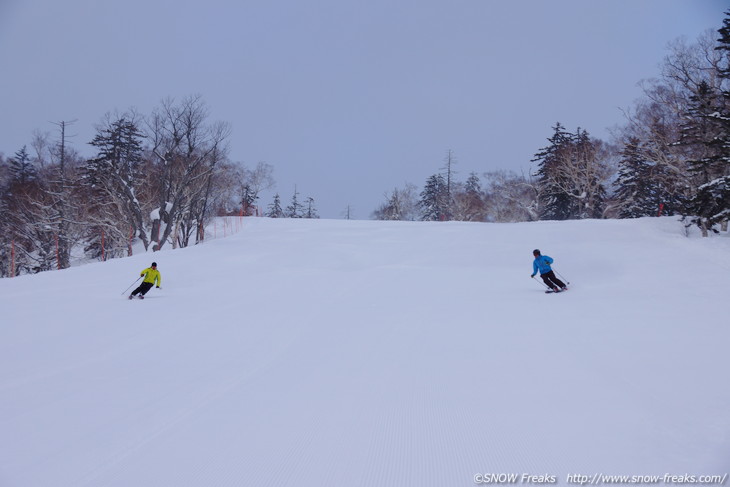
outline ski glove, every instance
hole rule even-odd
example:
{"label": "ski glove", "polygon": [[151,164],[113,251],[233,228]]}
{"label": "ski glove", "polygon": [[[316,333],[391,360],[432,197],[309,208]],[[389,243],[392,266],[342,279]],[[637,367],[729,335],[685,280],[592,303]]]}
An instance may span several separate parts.
{"label": "ski glove", "polygon": [[531,276],[529,277],[534,278],[535,274],[531,274]]}

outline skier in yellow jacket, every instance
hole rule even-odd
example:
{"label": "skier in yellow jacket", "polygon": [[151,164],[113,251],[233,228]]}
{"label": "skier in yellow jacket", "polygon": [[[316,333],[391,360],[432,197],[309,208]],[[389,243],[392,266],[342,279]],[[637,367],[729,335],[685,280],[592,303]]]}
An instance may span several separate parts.
{"label": "skier in yellow jacket", "polygon": [[143,281],[129,296],[130,301],[135,295],[139,294],[139,299],[144,299],[144,296],[152,287],[156,282],[156,286],[159,290],[161,283],[161,275],[157,268],[156,262],[153,262],[150,267],[145,269],[141,272],[140,277],[144,277]]}

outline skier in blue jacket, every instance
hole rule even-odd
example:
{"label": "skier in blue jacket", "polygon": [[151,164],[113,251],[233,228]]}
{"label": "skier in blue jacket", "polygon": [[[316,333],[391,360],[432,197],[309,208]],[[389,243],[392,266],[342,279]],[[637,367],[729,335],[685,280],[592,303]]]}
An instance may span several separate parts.
{"label": "skier in blue jacket", "polygon": [[555,261],[552,258],[546,255],[541,255],[540,249],[536,249],[532,252],[535,258],[533,262],[533,273],[531,276],[533,279],[539,270],[541,277],[547,286],[555,292],[567,290],[566,284],[557,278],[551,268],[551,264]]}

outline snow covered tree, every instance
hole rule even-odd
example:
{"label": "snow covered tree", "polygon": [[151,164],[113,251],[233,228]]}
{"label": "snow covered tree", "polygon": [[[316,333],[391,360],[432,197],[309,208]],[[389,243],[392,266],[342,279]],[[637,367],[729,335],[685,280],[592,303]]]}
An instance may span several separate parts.
{"label": "snow covered tree", "polygon": [[241,200],[240,204],[244,215],[248,216],[252,215],[256,207],[256,203],[258,199],[258,195],[255,193],[250,184],[244,184],[241,191]]}
{"label": "snow covered tree", "polygon": [[719,65],[719,75],[725,80],[730,79],[730,10],[725,12],[725,17],[723,20],[723,26],[717,31],[721,36],[717,39],[718,45],[714,48],[721,55],[722,59],[721,63]]}
{"label": "snow covered tree", "polygon": [[444,207],[444,213],[442,218],[446,220],[451,220],[453,217],[453,211],[456,181],[455,183],[455,176],[456,172],[453,168],[457,161],[451,149],[449,149],[444,160],[445,164],[443,168],[446,171],[443,201]]}
{"label": "snow covered tree", "polygon": [[303,218],[303,213],[304,209],[303,205],[299,201],[299,193],[295,185],[294,191],[290,205],[286,209],[284,215],[288,218]]}
{"label": "snow covered tree", "polygon": [[56,242],[44,242],[40,247],[55,246],[56,266],[62,269],[70,267],[71,250],[83,237],[82,215],[84,208],[79,204],[82,199],[78,191],[77,179],[81,160],[76,151],[67,146],[66,128],[74,122],[61,121],[55,124],[59,127],[60,138],[54,150],[55,162],[45,170],[44,174],[42,202],[36,202],[36,224],[45,226],[45,230],[37,232],[40,238],[52,238]]}
{"label": "snow covered tree", "polygon": [[601,218],[605,204],[606,192],[603,182],[607,172],[599,157],[599,143],[590,139],[586,131],[580,129],[574,134],[567,132],[561,124],[556,123],[553,136],[549,139],[550,145],[540,150],[532,161],[539,161],[537,176],[541,213],[541,219],[556,220],[591,218]]}
{"label": "snow covered tree", "polygon": [[691,102],[687,114],[687,121],[683,126],[680,144],[690,147],[691,157],[688,161],[690,174],[692,174],[697,188],[693,196],[688,203],[687,213],[692,215],[691,221],[697,225],[705,237],[714,225],[730,218],[730,165],[730,126],[726,121],[730,115],[729,111],[725,108],[725,101],[722,96],[714,91],[704,80],[698,88],[698,93],[690,98]]}
{"label": "snow covered tree", "polygon": [[0,190],[5,187],[10,177],[9,161],[6,160],[2,152],[0,152]]}
{"label": "snow covered tree", "polygon": [[[688,215],[697,216],[698,188],[707,181],[696,170],[697,164],[690,161],[700,161],[711,152],[705,143],[711,139],[710,133],[717,129],[711,127],[719,120],[711,120],[710,116],[717,112],[710,110],[710,105],[717,104],[724,81],[722,77],[723,58],[712,33],[708,32],[700,36],[694,44],[688,44],[682,39],[673,42],[661,68],[661,77],[644,83],[644,97],[638,101],[634,110],[627,113],[628,125],[624,129],[621,137],[625,148],[632,138],[638,139],[638,156],[646,161],[651,170],[650,188],[658,196],[664,194],[660,203],[664,205],[664,214],[682,213]],[[706,194],[717,193],[717,188],[704,187]],[[695,221],[701,228],[709,223],[700,219]]]}
{"label": "snow covered tree", "polygon": [[98,150],[97,156],[86,162],[84,184],[93,195],[91,199],[93,210],[90,215],[91,221],[87,250],[96,256],[100,254],[101,231],[105,236],[105,248],[110,250],[107,255],[120,256],[125,254],[129,243],[130,233],[137,235],[147,250],[150,242],[144,223],[144,212],[138,197],[138,191],[142,181],[140,170],[143,157],[142,136],[135,114],[129,114],[114,118],[108,115],[97,129],[97,134],[89,144]]}
{"label": "snow covered tree", "polygon": [[244,212],[245,215],[250,215],[254,213],[256,209],[256,205],[261,191],[270,189],[275,186],[275,181],[273,177],[273,166],[264,162],[259,162],[253,170],[244,169],[241,182],[241,199]]}
{"label": "snow covered tree", "polygon": [[[5,275],[18,275],[52,269],[56,258],[53,251],[54,239],[54,232],[46,225],[47,219],[41,223],[38,219],[48,207],[49,198],[43,198],[47,195],[43,190],[39,180],[30,181],[20,184],[18,180],[13,180],[4,185],[1,205],[2,215],[0,222],[1,238],[8,252],[2,256],[5,261]],[[14,251],[14,268],[11,268],[11,244]]]}
{"label": "snow covered tree", "polygon": [[609,178],[612,171],[605,161],[609,154],[601,140],[591,139],[587,131],[578,129],[576,136],[573,164],[568,167],[566,172],[570,175],[571,185],[566,188],[575,198],[579,218],[602,218],[606,204],[607,194],[605,183]]}
{"label": "snow covered tree", "polygon": [[538,192],[536,183],[533,178],[505,171],[493,171],[485,174],[486,184],[484,191],[485,221],[498,222],[508,222],[535,221],[539,219],[538,206]]}
{"label": "snow covered tree", "polygon": [[405,189],[394,188],[390,194],[386,194],[386,201],[372,213],[372,218],[378,220],[406,220],[411,221],[416,219],[417,213],[418,203],[416,199],[416,187],[412,184],[406,184]]}
{"label": "snow covered tree", "polygon": [[268,210],[265,216],[272,218],[282,218],[285,216],[284,211],[281,206],[280,196],[277,192],[274,196],[273,202],[268,206]]}
{"label": "snow covered tree", "polygon": [[8,159],[9,165],[9,173],[12,180],[22,185],[38,177],[37,169],[33,165],[25,145],[20,150],[16,152],[13,158]]}
{"label": "snow covered tree", "polygon": [[[65,268],[69,266],[71,249],[79,242],[83,234],[84,208],[84,193],[78,190],[77,178],[80,161],[74,151],[65,148],[65,144],[61,143],[54,157],[60,157],[36,173],[38,177],[23,177],[21,172],[15,171],[15,177],[11,176],[9,168],[2,189],[2,226],[3,238],[9,243],[14,243],[15,253],[15,266],[11,274],[35,273],[52,269]],[[62,131],[62,141],[66,140]]]}
{"label": "snow covered tree", "polygon": [[[159,219],[153,221],[152,239],[158,242],[154,249],[159,250],[172,236],[172,244],[186,246],[191,235],[202,227],[209,211],[208,199],[211,192],[211,181],[216,165],[226,161],[227,153],[226,141],[231,130],[225,122],[207,123],[208,113],[206,106],[200,96],[190,96],[177,103],[172,99],[166,99],[153,114],[148,123],[148,138],[152,144],[152,153],[157,157],[159,185],[157,189]],[[158,236],[160,229],[163,235]]]}
{"label": "snow covered tree", "polygon": [[421,212],[421,220],[426,221],[441,221],[445,219],[448,211],[448,204],[447,185],[444,176],[440,174],[435,174],[428,178],[424,188],[420,195],[419,205]]}
{"label": "snow covered tree", "polygon": [[319,219],[319,216],[317,212],[314,200],[312,197],[308,197],[305,201],[302,217],[309,219]]}
{"label": "snow covered tree", "polygon": [[[97,128],[97,135],[90,144],[99,152],[92,158],[84,162],[68,143],[67,129],[71,122],[59,121],[60,141],[54,145],[46,134],[34,133],[31,156],[25,146],[11,159],[0,158],[0,205],[3,217],[0,221],[1,241],[15,242],[16,254],[15,274],[69,267],[72,249],[84,244],[89,256],[101,257],[103,239],[106,256],[127,254],[131,231],[137,233],[146,246],[152,241],[146,228],[147,215],[159,214],[158,227],[162,232],[157,249],[166,242],[186,246],[190,236],[203,227],[205,216],[222,208],[237,207],[237,188],[233,170],[226,162],[228,126],[224,123],[208,124],[206,107],[198,97],[188,97],[179,104],[167,99],[146,122],[151,146],[142,147],[143,136],[139,128],[142,118],[129,114],[113,118],[109,115]],[[260,164],[249,179],[252,194],[269,183],[270,170]],[[0,265],[6,264],[4,272],[11,272],[0,248]]]}
{"label": "snow covered tree", "polygon": [[539,162],[537,173],[540,205],[540,218],[544,220],[564,220],[574,217],[573,200],[563,189],[567,184],[562,173],[562,167],[570,157],[570,150],[572,143],[572,134],[566,131],[561,124],[557,123],[553,129],[555,133],[548,140],[550,144],[536,153],[533,162]]}
{"label": "snow covered tree", "polygon": [[485,206],[483,196],[484,196],[479,177],[476,173],[471,172],[465,183],[453,191],[452,196],[452,213],[453,219],[460,221],[485,221]]}
{"label": "snow covered tree", "polygon": [[8,202],[12,196],[10,188],[10,176],[9,161],[6,160],[1,152],[0,155],[0,252],[0,277],[6,277],[15,274],[11,268],[11,257],[13,241],[10,226],[10,215],[8,206]]}
{"label": "snow covered tree", "polygon": [[639,139],[634,137],[630,139],[623,149],[619,163],[619,173],[615,183],[616,189],[615,198],[618,203],[620,218],[635,218],[645,216],[656,215],[663,198],[657,197],[653,182],[650,178],[651,171],[654,166],[642,156]]}
{"label": "snow covered tree", "polygon": [[[677,145],[679,118],[668,100],[660,102],[649,100],[639,101],[634,112],[627,114],[628,125],[623,128],[620,134],[619,143],[622,148],[619,153],[619,171],[618,178],[614,183],[617,192],[614,196],[613,203],[622,218],[641,216],[657,215],[661,204],[663,215],[681,214],[684,209],[685,201],[690,195],[691,182],[687,170],[686,149]],[[656,94],[668,95],[665,90],[659,88]]]}
{"label": "snow covered tree", "polygon": [[719,223],[724,231],[730,216],[730,11],[727,11],[722,28],[718,30],[720,36],[714,49],[715,57],[706,54],[703,59],[712,69],[707,69],[695,78],[701,80],[695,84],[685,82],[684,86],[692,93],[684,107],[679,146],[686,148],[689,157],[687,161],[694,191],[688,202],[686,210],[691,222],[697,225],[705,236]]}

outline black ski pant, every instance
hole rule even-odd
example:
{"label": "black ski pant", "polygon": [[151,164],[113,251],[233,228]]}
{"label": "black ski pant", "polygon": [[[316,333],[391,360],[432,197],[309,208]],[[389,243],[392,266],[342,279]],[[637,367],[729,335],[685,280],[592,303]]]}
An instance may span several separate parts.
{"label": "black ski pant", "polygon": [[131,294],[133,296],[138,294],[138,293],[142,295],[143,296],[153,287],[153,283],[146,282],[142,282]]}
{"label": "black ski pant", "polygon": [[549,271],[549,272],[541,274],[541,278],[542,278],[546,285],[552,289],[556,287],[560,289],[566,287],[564,283],[559,279],[555,275],[553,271]]}

